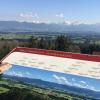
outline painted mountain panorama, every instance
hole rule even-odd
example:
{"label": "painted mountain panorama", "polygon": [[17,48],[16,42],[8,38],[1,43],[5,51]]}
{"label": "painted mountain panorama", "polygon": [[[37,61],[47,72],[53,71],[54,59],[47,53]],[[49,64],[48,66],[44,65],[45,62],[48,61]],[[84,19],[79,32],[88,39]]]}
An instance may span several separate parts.
{"label": "painted mountain panorama", "polygon": [[100,80],[98,79],[90,78],[76,75],[68,74],[57,72],[44,70],[42,69],[34,68],[23,66],[16,65],[12,65],[12,66],[8,71],[4,72],[3,77],[7,79],[10,79],[16,81],[22,82],[35,86],[43,87],[44,88],[48,88],[56,90],[64,91],[65,93],[67,92],[77,94],[88,96],[96,98],[100,98],[100,88],[99,83],[100,85]]}

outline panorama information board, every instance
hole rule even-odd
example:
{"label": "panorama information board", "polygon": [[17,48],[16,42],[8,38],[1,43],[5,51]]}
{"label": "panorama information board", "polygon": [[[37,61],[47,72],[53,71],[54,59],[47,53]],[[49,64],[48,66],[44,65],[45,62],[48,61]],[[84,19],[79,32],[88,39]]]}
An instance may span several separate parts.
{"label": "panorama information board", "polygon": [[[87,55],[75,54],[68,52],[69,53],[64,52],[48,50],[37,49],[27,48],[23,48],[19,47],[17,48],[16,48],[2,60],[2,62],[6,62],[12,65],[11,66],[11,67],[3,73],[3,75],[4,77],[20,81],[22,81],[29,84],[37,85],[43,87],[51,88],[74,93],[80,93],[84,94],[98,98],[100,98],[100,56],[93,56]],[[37,80],[39,81],[36,81]]]}

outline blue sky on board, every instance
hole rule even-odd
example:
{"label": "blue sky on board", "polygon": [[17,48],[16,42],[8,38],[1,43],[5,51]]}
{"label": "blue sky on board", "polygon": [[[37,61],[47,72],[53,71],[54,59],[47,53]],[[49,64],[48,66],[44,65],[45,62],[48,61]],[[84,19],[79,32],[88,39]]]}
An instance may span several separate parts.
{"label": "blue sky on board", "polygon": [[20,21],[37,22],[54,22],[58,23],[60,22],[64,22],[64,21],[68,23],[73,22],[93,23],[99,23],[100,21],[100,0],[0,0],[0,20],[15,20]]}
{"label": "blue sky on board", "polygon": [[55,72],[44,70],[39,69],[35,68],[25,67],[16,65],[12,65],[14,66],[9,70],[4,73],[6,75],[8,75],[20,77],[24,77],[36,79],[40,79],[44,81],[47,81],[57,83],[66,85],[75,86],[77,87],[90,89],[96,91],[100,91],[100,85],[99,87],[100,83],[100,80],[91,78],[85,77],[74,75],[61,73]]}

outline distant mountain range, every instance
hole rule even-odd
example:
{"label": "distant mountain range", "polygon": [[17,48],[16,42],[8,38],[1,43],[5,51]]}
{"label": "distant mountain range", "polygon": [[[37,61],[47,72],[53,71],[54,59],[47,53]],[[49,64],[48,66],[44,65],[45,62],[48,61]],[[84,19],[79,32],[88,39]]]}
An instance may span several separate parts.
{"label": "distant mountain range", "polygon": [[56,89],[54,90],[58,89],[56,90],[61,90],[66,92],[73,93],[80,95],[89,96],[96,98],[100,98],[100,92],[93,91],[88,89],[76,87],[75,86],[71,86],[60,84],[55,83],[51,82],[44,81],[39,79],[34,79],[23,77],[12,76],[4,75],[4,77],[9,79],[16,80],[16,81],[28,83],[35,86],[47,88]]}
{"label": "distant mountain range", "polygon": [[89,32],[87,31],[91,32],[95,32],[100,33],[100,24],[74,24],[60,23],[59,24],[53,23],[48,24],[50,23],[33,23],[25,22],[11,21],[0,21],[0,31],[27,31],[38,32],[36,31],[41,32],[76,32],[74,31],[79,32]]}

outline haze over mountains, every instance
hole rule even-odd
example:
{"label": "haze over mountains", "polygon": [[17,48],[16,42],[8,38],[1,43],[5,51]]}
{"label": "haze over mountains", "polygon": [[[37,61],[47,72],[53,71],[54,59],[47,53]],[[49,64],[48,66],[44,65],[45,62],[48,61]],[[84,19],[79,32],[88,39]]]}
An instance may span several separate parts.
{"label": "haze over mountains", "polygon": [[99,22],[98,24],[86,24],[78,23],[80,24],[74,23],[75,24],[71,23],[72,24],[64,23],[58,23],[60,24],[54,23],[37,23],[25,22],[11,21],[0,21],[0,31],[28,31],[37,32],[35,31],[46,32],[44,31],[49,32],[94,32],[99,33],[100,31],[100,26]]}

